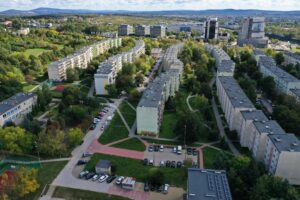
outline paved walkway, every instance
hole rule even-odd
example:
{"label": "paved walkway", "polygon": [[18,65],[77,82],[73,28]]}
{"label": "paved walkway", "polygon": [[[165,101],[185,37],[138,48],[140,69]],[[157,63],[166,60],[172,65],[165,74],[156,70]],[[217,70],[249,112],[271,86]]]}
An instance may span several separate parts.
{"label": "paved walkway", "polygon": [[111,147],[104,145],[100,144],[97,139],[95,139],[88,148],[87,151],[94,153],[98,153],[110,155],[122,157],[126,157],[134,159],[143,160],[144,158],[144,152],[142,152],[131,150],[117,148]]}
{"label": "paved walkway", "polygon": [[198,110],[197,109],[195,110],[191,107],[190,102],[189,103],[190,98],[197,96],[195,95],[189,95],[186,99],[186,104],[187,104],[190,111],[193,112],[197,112]]}
{"label": "paved walkway", "polygon": [[135,200],[148,200],[150,196],[150,192],[138,191],[133,191],[125,190],[121,188],[116,186],[113,186],[109,188],[108,193],[110,194],[117,195],[129,198]]}
{"label": "paved walkway", "polygon": [[128,140],[132,138],[128,137],[126,138],[112,142],[104,145],[105,146],[113,146],[114,145]]}

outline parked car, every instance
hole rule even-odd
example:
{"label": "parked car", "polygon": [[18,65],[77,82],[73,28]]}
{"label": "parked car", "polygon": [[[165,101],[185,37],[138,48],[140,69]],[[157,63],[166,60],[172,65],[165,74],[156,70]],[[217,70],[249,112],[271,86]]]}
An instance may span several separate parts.
{"label": "parked car", "polygon": [[165,194],[167,194],[169,189],[169,184],[164,184],[163,187],[163,191],[161,191]]}
{"label": "parked car", "polygon": [[86,152],[82,154],[83,159],[85,157],[89,157],[93,155],[93,154],[89,152]]}
{"label": "parked car", "polygon": [[87,161],[85,160],[78,160],[77,165],[83,165],[87,163]]}
{"label": "parked car", "polygon": [[154,145],[154,151],[157,152],[158,152],[160,147],[158,146],[160,145]]}
{"label": "parked car", "polygon": [[188,155],[192,155],[192,149],[191,148],[187,148],[187,153]]}
{"label": "parked car", "polygon": [[96,174],[92,177],[92,181],[95,181],[99,179],[99,175],[97,174]]}
{"label": "parked car", "polygon": [[116,177],[117,176],[109,176],[106,180],[107,183],[111,183]]}
{"label": "parked car", "polygon": [[124,179],[124,178],[125,177],[121,176],[117,178],[116,183],[118,185],[120,185]]}
{"label": "parked car", "polygon": [[176,161],[172,161],[171,164],[171,168],[176,168]]}
{"label": "parked car", "polygon": [[102,124],[101,129],[102,132],[104,130],[104,126]]}
{"label": "parked car", "polygon": [[166,163],[166,167],[170,167],[171,165],[171,161],[167,160]]}
{"label": "parked car", "polygon": [[154,161],[151,159],[150,161],[149,159],[149,164],[147,165],[152,166],[154,165]]}
{"label": "parked car", "polygon": [[156,191],[160,193],[161,192],[163,191],[163,186],[157,186]]}
{"label": "parked car", "polygon": [[153,152],[153,145],[149,145],[148,150],[149,152]]}
{"label": "parked car", "polygon": [[92,178],[95,174],[94,172],[92,172],[88,173],[85,177],[87,181],[88,180]]}
{"label": "parked car", "polygon": [[101,183],[105,181],[109,176],[107,175],[104,175],[100,176],[100,177],[98,181]]}
{"label": "parked car", "polygon": [[144,166],[145,165],[148,165],[149,161],[146,157],[143,161]]}
{"label": "parked car", "polygon": [[182,151],[182,146],[178,146],[177,149],[177,154],[180,155],[181,155]]}
{"label": "parked car", "polygon": [[177,164],[177,168],[181,168],[182,166],[182,162],[178,161]]}
{"label": "parked car", "polygon": [[173,153],[177,153],[177,148],[175,147],[173,147]]}
{"label": "parked car", "polygon": [[94,130],[96,128],[96,124],[92,123],[94,124],[91,124],[89,128],[90,130]]}
{"label": "parked car", "polygon": [[80,171],[79,178],[82,178],[86,176],[89,172],[90,171],[82,171],[81,173]]}
{"label": "parked car", "polygon": [[194,156],[198,155],[198,151],[195,147],[193,150],[193,154]]}
{"label": "parked car", "polygon": [[144,185],[144,191],[147,192],[149,191],[149,186],[148,182],[145,182]]}
{"label": "parked car", "polygon": [[107,99],[109,103],[114,103],[114,101],[110,99]]}
{"label": "parked car", "polygon": [[163,161],[161,161],[160,164],[161,167],[164,167],[165,166],[165,162]]}
{"label": "parked car", "polygon": [[150,185],[150,189],[151,191],[155,191],[155,186],[154,185]]}
{"label": "parked car", "polygon": [[164,150],[164,146],[162,145],[160,145],[159,150],[161,152],[165,151]]}

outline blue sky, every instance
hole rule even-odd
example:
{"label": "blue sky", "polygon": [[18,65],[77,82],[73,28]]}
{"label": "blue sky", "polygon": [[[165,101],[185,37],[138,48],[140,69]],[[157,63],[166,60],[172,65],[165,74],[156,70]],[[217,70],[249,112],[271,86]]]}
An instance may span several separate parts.
{"label": "blue sky", "polygon": [[163,10],[186,9],[200,10],[207,9],[222,9],[226,8],[243,9],[255,9],[278,10],[300,10],[300,0],[0,0],[0,10],[15,9],[19,9],[26,10],[41,7],[63,8],[68,9],[82,9],[105,10]]}

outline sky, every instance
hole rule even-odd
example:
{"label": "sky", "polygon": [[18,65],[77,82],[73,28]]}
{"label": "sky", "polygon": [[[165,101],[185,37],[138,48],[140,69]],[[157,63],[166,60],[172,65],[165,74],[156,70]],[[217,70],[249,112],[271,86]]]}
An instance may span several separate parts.
{"label": "sky", "polygon": [[161,10],[176,10],[180,9],[190,10],[221,9],[229,8],[238,9],[250,9],[273,10],[281,10],[285,11],[290,10],[300,10],[300,0],[0,0],[0,11],[11,9],[28,10],[40,7],[62,8],[65,9],[80,9],[103,10],[136,10],[140,11]]}

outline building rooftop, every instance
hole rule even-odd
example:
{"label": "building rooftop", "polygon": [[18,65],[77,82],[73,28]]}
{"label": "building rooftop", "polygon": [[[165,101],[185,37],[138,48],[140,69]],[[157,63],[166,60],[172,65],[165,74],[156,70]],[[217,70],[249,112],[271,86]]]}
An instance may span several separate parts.
{"label": "building rooftop", "polygon": [[245,120],[261,121],[267,121],[268,119],[265,115],[261,110],[257,110],[249,109],[250,110],[241,111],[242,116],[244,119]]}
{"label": "building rooftop", "polygon": [[300,89],[290,89],[290,90],[296,97],[300,98]]}
{"label": "building rooftop", "polygon": [[8,111],[16,106],[29,99],[37,95],[33,93],[17,93],[17,94],[1,102],[0,103],[0,115]]}
{"label": "building rooftop", "polygon": [[188,170],[188,191],[187,196],[188,194],[188,200],[232,200],[231,194],[228,182],[225,171],[215,170],[207,170],[201,169],[191,168],[189,169]]}
{"label": "building rooftop", "polygon": [[285,52],[285,56],[286,55],[295,59],[299,61],[300,63],[300,55],[295,53],[289,52]]}
{"label": "building rooftop", "polygon": [[259,60],[260,66],[261,64],[263,65],[277,77],[278,77],[278,79],[282,80],[288,83],[291,82],[299,82],[299,80],[295,77],[290,74],[279,67],[276,64],[273,58],[266,56],[261,56]]}
{"label": "building rooftop", "polygon": [[218,72],[234,72],[235,66],[235,62],[234,62],[231,60],[222,60],[221,64],[220,65],[219,67],[218,65]]}
{"label": "building rooftop", "polygon": [[260,121],[254,121],[253,123],[256,128],[256,129],[260,134],[264,133],[273,134],[286,134],[286,133],[282,128],[276,121],[272,120],[262,120]]}
{"label": "building rooftop", "polygon": [[253,48],[253,55],[256,56],[265,56],[265,53],[260,49],[255,48],[254,50]]}
{"label": "building rooftop", "polygon": [[106,169],[110,167],[111,167],[111,161],[107,160],[100,160],[96,165],[97,168],[106,168]]}
{"label": "building rooftop", "polygon": [[97,71],[96,75],[97,74],[101,74],[106,75],[110,74],[113,70],[114,64],[113,62],[107,60],[107,61],[101,63],[98,68]]}
{"label": "building rooftop", "polygon": [[254,109],[255,107],[241,88],[237,82],[233,77],[225,76],[219,76],[218,78],[220,81],[233,107],[238,108],[245,108]]}
{"label": "building rooftop", "polygon": [[282,134],[278,135],[268,135],[269,138],[272,142],[276,148],[279,152],[285,151],[296,152],[300,152],[300,142],[298,138],[293,134]]}

